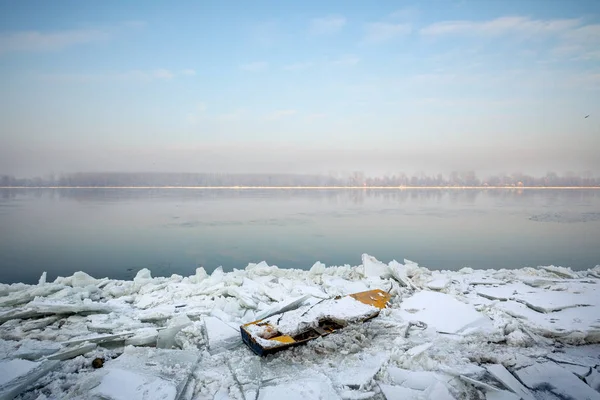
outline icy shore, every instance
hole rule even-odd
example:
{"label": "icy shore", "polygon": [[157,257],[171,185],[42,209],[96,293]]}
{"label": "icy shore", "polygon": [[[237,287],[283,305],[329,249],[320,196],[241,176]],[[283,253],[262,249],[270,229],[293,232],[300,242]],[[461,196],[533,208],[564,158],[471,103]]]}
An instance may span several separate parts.
{"label": "icy shore", "polygon": [[[82,272],[47,283],[43,274],[38,285],[0,284],[0,399],[102,398],[107,399],[537,399],[600,399],[600,266],[583,272],[554,266],[513,270],[489,270],[431,271],[410,261],[384,263],[364,254],[361,266],[326,267],[318,262],[309,271],[282,269],[262,263],[228,273],[218,269],[209,275],[201,268],[191,277],[153,278],[149,270],[141,270],[132,281],[96,279]],[[392,294],[390,305],[379,316],[363,324],[351,325],[336,333],[265,358],[256,357],[241,341],[239,326],[279,311],[369,289],[381,289]]]}

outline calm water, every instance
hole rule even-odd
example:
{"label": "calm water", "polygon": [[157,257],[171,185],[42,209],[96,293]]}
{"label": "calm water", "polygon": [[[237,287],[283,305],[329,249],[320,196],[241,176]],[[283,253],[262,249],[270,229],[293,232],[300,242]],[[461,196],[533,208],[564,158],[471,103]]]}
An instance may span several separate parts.
{"label": "calm water", "polygon": [[360,264],[361,253],[368,253],[384,261],[409,259],[433,269],[486,268],[511,268],[552,264],[584,269],[600,264],[600,190],[402,190],[319,190],[307,191],[285,190],[207,190],[172,189],[166,190],[92,189],[0,189],[0,282],[36,282],[43,271],[47,271],[49,280],[82,270],[96,277],[131,278],[140,268],[148,267],[155,276],[172,274],[191,275],[200,264],[210,272],[221,264],[226,271],[263,260],[281,267],[309,269],[316,260],[329,265]]}

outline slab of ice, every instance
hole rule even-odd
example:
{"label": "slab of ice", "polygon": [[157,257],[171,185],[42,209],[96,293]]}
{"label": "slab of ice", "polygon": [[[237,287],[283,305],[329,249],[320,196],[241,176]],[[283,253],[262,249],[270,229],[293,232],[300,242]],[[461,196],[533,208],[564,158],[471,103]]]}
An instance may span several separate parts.
{"label": "slab of ice", "polygon": [[495,307],[520,320],[522,324],[534,332],[546,337],[559,337],[568,339],[568,335],[574,332],[582,332],[582,338],[575,337],[576,342],[582,339],[588,342],[597,343],[600,339],[600,312],[598,307],[581,307],[565,309],[551,313],[542,313],[535,311],[524,304],[513,301],[508,301],[497,304]]}
{"label": "slab of ice", "polygon": [[506,283],[507,282],[490,277],[485,276],[481,276],[476,278],[471,279],[467,279],[465,282],[469,285],[505,285]]}
{"label": "slab of ice", "polygon": [[533,390],[542,389],[546,390],[562,398],[571,398],[585,400],[596,400],[600,399],[600,393],[596,391],[586,384],[573,374],[563,368],[552,362],[538,363],[516,371],[517,377],[528,387]]}
{"label": "slab of ice", "polygon": [[329,381],[324,377],[315,376],[306,378],[300,377],[291,381],[283,382],[276,385],[264,386],[260,388],[257,400],[279,400],[283,399],[290,400],[305,400],[309,399],[320,400],[330,400],[341,399]]}
{"label": "slab of ice", "polygon": [[153,399],[168,400],[177,398],[177,389],[174,383],[154,376],[150,376],[117,368],[109,370],[102,379],[101,383],[90,392],[95,397],[110,400],[149,400]]}
{"label": "slab of ice", "polygon": [[11,360],[9,361],[0,361],[0,383],[0,396],[0,400],[11,400],[24,391],[33,383],[54,369],[59,365],[59,361],[32,362],[24,360]]}
{"label": "slab of ice", "polygon": [[63,347],[58,343],[50,341],[40,341],[34,340],[26,339],[21,341],[18,350],[12,355],[16,358],[19,358],[27,360],[37,360],[45,356],[55,353]]}
{"label": "slab of ice", "polygon": [[600,392],[600,371],[597,370],[599,369],[592,369],[590,374],[584,378],[585,382],[591,387],[597,391]]}
{"label": "slab of ice", "polygon": [[499,364],[491,364],[486,366],[487,370],[492,376],[517,395],[524,400],[535,400],[534,396],[532,395],[530,391],[513,376],[503,365]]}
{"label": "slab of ice", "polygon": [[33,300],[37,297],[45,297],[50,295],[60,290],[65,286],[61,285],[54,285],[50,285],[34,286],[22,291],[18,291],[11,293],[6,296],[0,298],[0,307],[12,307],[23,304],[27,303]]}
{"label": "slab of ice", "polygon": [[427,389],[424,394],[428,400],[455,400],[455,397],[451,394],[446,385],[440,382],[437,382]]}
{"label": "slab of ice", "polygon": [[91,285],[94,286],[98,283],[98,280],[86,273],[81,271],[76,271],[71,278],[71,283],[72,287],[86,287]]}
{"label": "slab of ice", "polygon": [[423,353],[433,346],[433,343],[426,343],[410,348],[405,354],[410,357],[415,357]]}
{"label": "slab of ice", "polygon": [[376,277],[387,278],[391,276],[390,271],[387,265],[379,261],[374,257],[367,254],[362,254],[362,263],[364,271],[365,276],[370,277]]}
{"label": "slab of ice", "polygon": [[414,371],[393,367],[388,367],[387,370],[388,375],[394,384],[408,388],[418,390],[425,390],[438,380],[438,374],[428,371]]}
{"label": "slab of ice", "polygon": [[158,335],[157,329],[153,328],[144,328],[135,332],[134,336],[125,339],[125,345],[128,346],[130,345],[135,346],[145,346],[149,345],[156,344]]}
{"label": "slab of ice", "polygon": [[551,272],[561,277],[572,279],[574,279],[578,278],[578,275],[569,268],[561,267],[562,266],[557,266],[551,265],[553,266],[545,266],[541,268],[546,271]]}
{"label": "slab of ice", "polygon": [[583,366],[570,364],[559,363],[560,366],[565,369],[571,372],[575,375],[580,378],[583,378],[589,375],[591,371],[591,369],[592,368]]}
{"label": "slab of ice", "polygon": [[90,336],[82,338],[73,339],[63,342],[63,345],[67,346],[81,344],[86,342],[91,343],[105,343],[123,341],[131,337],[136,333],[132,332],[121,332],[123,333],[116,334],[102,335]]}
{"label": "slab of ice", "polygon": [[49,316],[51,317],[42,318],[21,323],[20,327],[23,332],[27,332],[32,330],[45,328],[47,326],[52,324],[60,318],[56,316]]}
{"label": "slab of ice", "polygon": [[460,375],[459,377],[464,381],[476,387],[478,387],[488,392],[498,391],[500,389],[496,387],[489,384],[488,383],[477,380],[464,375]]}
{"label": "slab of ice", "polygon": [[93,343],[83,343],[83,344],[72,346],[67,348],[62,351],[54,353],[46,357],[49,360],[57,360],[61,361],[73,358],[87,353],[97,348],[97,344]]}
{"label": "slab of ice", "polygon": [[27,305],[27,308],[36,312],[41,315],[67,314],[88,313],[109,313],[114,311],[114,307],[105,303],[93,302],[87,299],[89,301],[82,301],[69,303],[58,301],[53,301],[47,300],[41,301],[34,300]]}
{"label": "slab of ice", "polygon": [[408,269],[406,265],[401,264],[394,260],[392,260],[388,265],[389,270],[392,277],[402,285],[411,289],[418,290],[418,288],[412,281],[408,276]]}
{"label": "slab of ice", "polygon": [[171,320],[166,328],[158,332],[156,344],[157,348],[166,349],[172,349],[175,345],[175,337],[179,331],[193,323],[186,315],[180,315]]}
{"label": "slab of ice", "polygon": [[256,320],[267,318],[271,316],[282,312],[286,312],[297,308],[301,306],[306,300],[310,298],[310,295],[306,295],[295,299],[292,299],[278,303],[263,311],[255,315]]}
{"label": "slab of ice", "polygon": [[497,287],[482,287],[477,289],[476,293],[481,296],[487,298],[491,300],[498,300],[505,301],[511,299],[516,295],[520,293],[528,293],[533,291],[537,293],[534,289],[522,283],[511,283],[513,284],[508,284]]}
{"label": "slab of ice", "polygon": [[241,341],[241,335],[240,331],[233,328],[218,318],[209,316],[204,318],[205,329],[208,337],[209,348],[211,352],[219,352],[217,351],[228,349],[238,345]]}
{"label": "slab of ice", "polygon": [[423,398],[423,393],[422,391],[400,386],[383,384],[378,384],[381,390],[387,400],[419,400]]}
{"label": "slab of ice", "polygon": [[514,296],[515,300],[522,302],[534,310],[543,313],[548,313],[576,307],[594,305],[597,301],[597,300],[587,297],[600,295],[600,293],[596,294],[592,289],[590,292],[585,295],[566,292],[547,292],[525,293],[520,293]]}
{"label": "slab of ice", "polygon": [[340,373],[333,376],[332,380],[335,385],[341,386],[345,386],[353,388],[365,387],[379,371],[384,363],[388,360],[388,356],[384,354],[375,354],[377,355],[361,357],[360,366],[351,365],[347,362],[345,363],[345,367],[339,371]]}
{"label": "slab of ice", "polygon": [[486,392],[486,400],[521,400],[522,398],[512,392],[503,390],[496,390],[492,391]]}
{"label": "slab of ice", "polygon": [[450,280],[446,278],[441,278],[430,281],[426,285],[428,289],[439,291],[444,289],[450,284]]}
{"label": "slab of ice", "polygon": [[489,318],[475,310],[472,306],[462,303],[452,296],[442,293],[427,291],[420,291],[402,302],[400,315],[406,320],[417,320],[422,321],[431,326],[441,333],[458,333],[468,328],[477,327],[491,326]]}
{"label": "slab of ice", "polygon": [[97,396],[113,400],[138,399],[152,400],[156,399],[167,400],[176,400],[182,394],[191,375],[198,362],[199,357],[197,353],[189,351],[126,347],[124,353],[116,359],[106,362],[104,368],[98,371],[91,377],[86,379],[87,383],[80,386],[87,389],[93,384],[91,392]]}
{"label": "slab of ice", "polygon": [[13,360],[5,361],[0,361],[0,386],[16,378],[26,374],[41,364],[36,362],[18,359]]}
{"label": "slab of ice", "polygon": [[580,355],[576,356],[559,352],[553,352],[546,355],[547,358],[558,363],[570,364],[575,365],[589,367],[593,368],[600,365],[600,358],[590,356]]}

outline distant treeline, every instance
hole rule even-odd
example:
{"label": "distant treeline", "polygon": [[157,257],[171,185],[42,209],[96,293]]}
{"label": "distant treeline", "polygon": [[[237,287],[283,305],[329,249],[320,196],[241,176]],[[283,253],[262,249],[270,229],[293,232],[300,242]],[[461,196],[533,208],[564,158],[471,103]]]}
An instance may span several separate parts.
{"label": "distant treeline", "polygon": [[457,187],[469,186],[474,187],[498,186],[506,187],[600,187],[600,178],[588,173],[581,174],[569,173],[561,175],[551,172],[542,177],[535,177],[521,173],[505,174],[479,179],[473,171],[466,172],[453,172],[448,175],[439,174],[432,176],[421,174],[410,176],[403,173],[382,177],[369,177],[360,171],[342,176],[287,174],[234,174],[212,173],[103,173],[99,172],[85,173],[73,173],[30,178],[17,178],[6,175],[0,176],[0,186],[9,187],[142,187],[150,186],[155,187],[167,186],[184,187],[196,186],[209,187],[253,186],[274,187],[297,187],[308,186],[325,187],[329,186],[350,187],[360,186],[371,187],[432,187],[436,186]]}

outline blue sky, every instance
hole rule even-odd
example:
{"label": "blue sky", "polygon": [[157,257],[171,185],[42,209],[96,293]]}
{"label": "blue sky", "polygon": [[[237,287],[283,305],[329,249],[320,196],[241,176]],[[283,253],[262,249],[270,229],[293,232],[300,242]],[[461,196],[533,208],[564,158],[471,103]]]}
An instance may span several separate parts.
{"label": "blue sky", "polygon": [[431,172],[471,169],[484,172],[522,170],[540,173],[550,170],[600,170],[596,149],[600,148],[600,1],[497,1],[493,0],[427,1],[326,1],[272,2],[196,1],[161,2],[1,1],[0,9],[0,173],[23,175],[80,170],[135,170],[265,172],[317,172],[362,170],[368,173]]}

